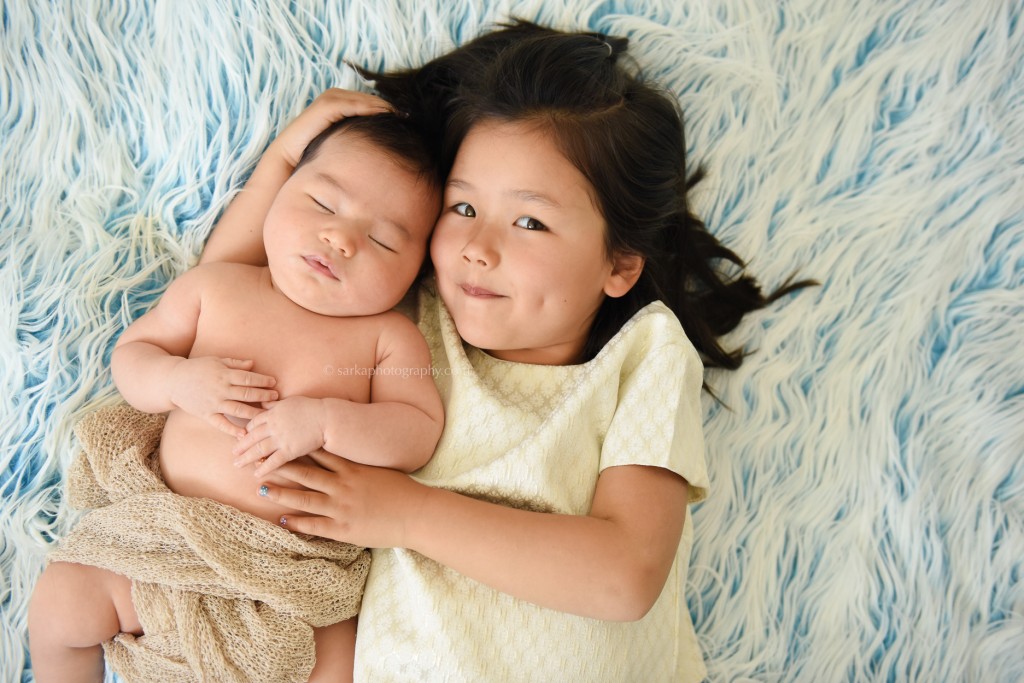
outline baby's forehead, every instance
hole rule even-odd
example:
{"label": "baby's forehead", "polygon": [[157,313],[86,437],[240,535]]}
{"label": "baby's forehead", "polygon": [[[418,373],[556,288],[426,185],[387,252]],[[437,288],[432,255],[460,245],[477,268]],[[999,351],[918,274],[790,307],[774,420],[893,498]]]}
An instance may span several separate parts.
{"label": "baby's forehead", "polygon": [[365,166],[358,169],[359,173],[372,173],[370,166],[380,165],[387,166],[408,176],[416,185],[421,185],[432,193],[440,195],[443,189],[443,181],[437,177],[433,167],[425,166],[422,159],[406,154],[377,139],[373,135],[361,130],[351,130],[343,128],[334,133],[324,142],[335,151],[343,154],[358,151]]}

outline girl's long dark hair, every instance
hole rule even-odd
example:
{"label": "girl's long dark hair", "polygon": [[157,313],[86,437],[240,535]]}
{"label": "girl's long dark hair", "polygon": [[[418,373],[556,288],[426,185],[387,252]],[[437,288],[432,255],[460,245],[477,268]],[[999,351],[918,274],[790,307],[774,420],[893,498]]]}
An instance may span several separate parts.
{"label": "girl's long dark hair", "polygon": [[662,300],[675,314],[708,367],[738,368],[744,357],[743,349],[725,349],[718,339],[736,327],[745,315],[810,282],[789,282],[766,296],[755,278],[745,272],[745,262],[713,236],[688,204],[689,190],[702,178],[702,170],[687,173],[683,118],[675,99],[644,81],[638,71],[623,63],[628,40],[594,33],[566,33],[519,21],[480,37],[418,69],[389,74],[370,74],[382,95],[416,115],[431,118],[444,132],[437,149],[448,169],[460,142],[474,124],[486,120],[534,122],[548,130],[565,155],[593,185],[594,195],[607,224],[606,243],[608,253],[638,254],[645,258],[644,270],[634,287],[621,298],[606,297],[593,324],[581,361],[592,359],[629,318],[652,301]]}

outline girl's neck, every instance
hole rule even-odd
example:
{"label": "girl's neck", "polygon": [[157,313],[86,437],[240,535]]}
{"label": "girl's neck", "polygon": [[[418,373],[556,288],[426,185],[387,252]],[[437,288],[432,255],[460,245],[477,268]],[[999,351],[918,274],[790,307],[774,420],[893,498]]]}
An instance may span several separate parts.
{"label": "girl's neck", "polygon": [[485,353],[494,358],[507,362],[536,365],[559,366],[580,364],[582,348],[573,348],[569,345],[555,345],[547,347],[528,349],[496,350],[480,349]]}

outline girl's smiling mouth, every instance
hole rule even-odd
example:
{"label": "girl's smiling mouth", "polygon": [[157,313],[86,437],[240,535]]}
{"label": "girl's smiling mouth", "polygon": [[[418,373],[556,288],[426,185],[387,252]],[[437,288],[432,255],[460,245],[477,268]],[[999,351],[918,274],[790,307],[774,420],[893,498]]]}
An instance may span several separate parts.
{"label": "girl's smiling mouth", "polygon": [[475,298],[501,298],[504,296],[483,288],[466,283],[459,285],[459,286],[466,295]]}

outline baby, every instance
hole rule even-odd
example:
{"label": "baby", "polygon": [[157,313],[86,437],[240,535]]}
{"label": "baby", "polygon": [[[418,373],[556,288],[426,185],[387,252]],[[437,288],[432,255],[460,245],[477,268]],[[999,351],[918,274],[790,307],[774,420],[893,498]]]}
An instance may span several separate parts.
{"label": "baby", "polygon": [[[267,267],[220,263],[199,265],[173,282],[154,308],[129,326],[116,344],[111,365],[115,383],[129,405],[146,413],[168,413],[159,436],[158,469],[167,488],[183,497],[212,499],[274,524],[265,547],[303,541],[275,526],[289,510],[252,494],[268,470],[321,448],[356,462],[413,471],[429,460],[443,427],[443,410],[430,371],[430,351],[415,325],[393,309],[422,271],[429,236],[440,209],[440,182],[428,148],[409,121],[392,114],[341,119],[312,141],[271,204],[263,227]],[[151,632],[137,607],[140,577],[125,570],[59,552],[39,580],[30,611],[31,648],[37,681],[102,680],[102,643]],[[350,620],[313,629],[317,661],[310,680],[338,680],[351,674],[351,663],[339,660],[339,652],[351,656],[354,627]],[[183,645],[179,660],[190,660]],[[366,570],[353,574],[361,582]]]}

